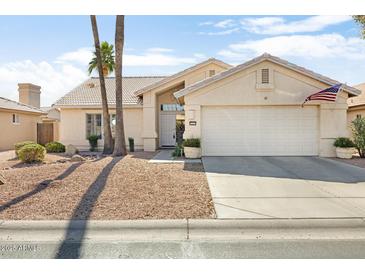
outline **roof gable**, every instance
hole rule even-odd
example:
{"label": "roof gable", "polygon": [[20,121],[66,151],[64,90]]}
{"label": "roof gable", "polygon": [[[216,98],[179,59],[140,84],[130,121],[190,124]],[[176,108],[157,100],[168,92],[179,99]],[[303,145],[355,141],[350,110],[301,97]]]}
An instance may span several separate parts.
{"label": "roof gable", "polygon": [[204,61],[186,69],[179,72],[163,79],[159,81],[145,87],[135,92],[136,97],[137,96],[141,96],[142,94],[151,90],[159,87],[167,83],[194,71],[213,63],[227,69],[232,68],[232,66],[224,62],[214,58],[210,58],[210,59]]}
{"label": "roof gable", "polygon": [[[250,67],[258,64],[265,61],[269,61],[287,68],[317,80],[326,84],[331,85],[339,84],[339,82],[330,78],[314,72],[303,67],[296,65],[278,57],[273,56],[267,53],[262,55],[242,64],[222,72],[214,76],[198,82],[174,93],[174,97],[178,98],[182,97],[196,90],[204,87],[208,85],[216,82],[246,69]],[[353,87],[347,85],[343,85],[343,90],[353,95],[360,95],[361,91]]]}

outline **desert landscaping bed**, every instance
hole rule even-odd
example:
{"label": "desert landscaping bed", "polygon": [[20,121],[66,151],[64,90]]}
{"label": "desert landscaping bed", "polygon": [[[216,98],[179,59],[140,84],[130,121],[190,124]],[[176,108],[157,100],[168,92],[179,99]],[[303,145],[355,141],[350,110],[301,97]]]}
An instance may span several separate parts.
{"label": "desert landscaping bed", "polygon": [[125,219],[165,219],[188,218],[211,218],[215,216],[211,197],[202,164],[157,164],[147,163],[155,153],[137,152],[122,158],[107,157],[95,159],[89,159],[83,162],[62,162],[62,157],[54,155],[47,155],[45,163],[41,164],[20,164],[18,160],[6,160],[4,155],[0,161],[0,171],[6,180],[5,184],[0,185],[0,219],[28,219],[95,219],[102,220]]}

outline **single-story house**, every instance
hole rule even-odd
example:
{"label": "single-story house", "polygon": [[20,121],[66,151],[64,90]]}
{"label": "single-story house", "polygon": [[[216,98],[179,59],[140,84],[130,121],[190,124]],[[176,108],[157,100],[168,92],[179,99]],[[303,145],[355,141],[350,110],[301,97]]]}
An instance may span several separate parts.
{"label": "single-story house", "polygon": [[[123,77],[123,98],[126,138],[134,137],[137,148],[147,151],[154,151],[161,147],[174,147],[183,127],[183,138],[201,138],[202,154],[206,156],[257,156],[294,155],[331,157],[335,155],[333,144],[335,137],[348,136],[347,121],[347,98],[361,94],[359,89],[344,85],[335,102],[311,101],[301,106],[307,96],[338,83],[334,80],[269,54],[264,54],[243,64],[233,67],[219,60],[212,58],[168,77]],[[60,111],[60,141],[66,144],[73,144],[82,149],[88,149],[87,135],[94,134],[102,135],[101,98],[98,78],[91,78],[72,90],[53,105]],[[106,78],[106,85],[113,124],[115,109],[115,78]]]}
{"label": "single-story house", "polygon": [[357,117],[361,117],[365,118],[365,83],[363,83],[355,86],[354,87],[362,91],[362,93],[358,96],[350,98],[347,100],[348,106],[348,123],[350,127],[352,121]]}
{"label": "single-story house", "polygon": [[37,123],[42,122],[42,116],[46,114],[40,109],[40,87],[29,83],[18,83],[19,97],[19,102],[14,101],[6,98],[0,97],[0,151],[5,150],[14,149],[14,144],[23,141],[37,141]]}

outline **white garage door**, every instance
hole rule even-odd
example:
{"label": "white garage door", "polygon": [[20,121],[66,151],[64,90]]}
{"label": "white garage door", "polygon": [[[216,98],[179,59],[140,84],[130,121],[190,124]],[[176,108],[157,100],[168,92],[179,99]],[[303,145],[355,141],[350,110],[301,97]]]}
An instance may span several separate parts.
{"label": "white garage door", "polygon": [[305,156],[318,155],[318,112],[317,107],[282,107],[202,107],[202,151],[204,156],[279,156],[300,155]]}

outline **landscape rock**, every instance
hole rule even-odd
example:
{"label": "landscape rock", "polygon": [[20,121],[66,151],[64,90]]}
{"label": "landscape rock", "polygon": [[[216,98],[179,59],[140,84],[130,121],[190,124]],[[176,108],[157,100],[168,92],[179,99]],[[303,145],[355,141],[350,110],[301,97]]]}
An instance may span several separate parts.
{"label": "landscape rock", "polygon": [[85,161],[85,158],[79,155],[73,155],[71,158],[71,162],[80,162]]}
{"label": "landscape rock", "polygon": [[78,150],[74,145],[70,144],[66,146],[66,149],[65,154],[68,156],[72,156],[76,154],[77,152],[78,154]]}
{"label": "landscape rock", "polygon": [[55,162],[59,163],[65,163],[69,161],[69,159],[60,159]]}

